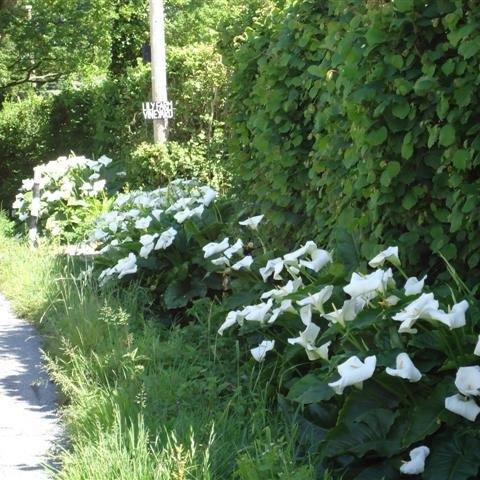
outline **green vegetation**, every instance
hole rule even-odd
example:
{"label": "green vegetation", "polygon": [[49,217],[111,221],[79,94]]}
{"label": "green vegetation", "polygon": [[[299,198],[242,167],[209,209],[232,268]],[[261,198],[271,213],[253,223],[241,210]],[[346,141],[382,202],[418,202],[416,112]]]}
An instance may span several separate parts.
{"label": "green vegetation", "polygon": [[50,372],[64,394],[63,416],[71,446],[61,457],[63,468],[58,478],[91,480],[136,479],[205,479],[236,478],[244,480],[260,480],[264,472],[275,471],[275,478],[306,480],[313,478],[309,466],[296,467],[292,428],[275,413],[267,396],[268,380],[252,362],[246,363],[235,339],[218,337],[209,312],[215,306],[206,304],[192,311],[198,321],[181,327],[163,328],[149,311],[150,291],[135,283],[119,291],[107,290],[99,293],[93,280],[77,279],[82,266],[56,254],[48,244],[39,247],[34,256],[28,247],[2,234],[0,250],[0,288],[12,302],[16,312],[38,324],[45,339]]}
{"label": "green vegetation", "polygon": [[352,234],[363,255],[370,256],[382,245],[397,243],[402,247],[409,265],[423,269],[426,258],[430,275],[437,275],[443,268],[429,252],[441,253],[462,272],[469,272],[467,281],[473,286],[480,283],[477,267],[480,263],[477,209],[479,141],[477,92],[479,11],[474,3],[461,0],[438,1],[404,0],[383,2],[347,1],[318,2],[308,0],[288,3],[285,8],[272,11],[245,33],[240,47],[232,60],[235,70],[233,85],[233,128],[235,136],[232,158],[247,191],[288,238],[312,235],[320,242],[333,245],[345,228]]}

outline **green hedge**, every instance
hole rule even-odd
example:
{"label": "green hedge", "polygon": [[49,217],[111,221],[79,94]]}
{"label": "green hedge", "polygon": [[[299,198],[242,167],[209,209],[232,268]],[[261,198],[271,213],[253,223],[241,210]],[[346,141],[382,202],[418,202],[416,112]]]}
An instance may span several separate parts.
{"label": "green hedge", "polygon": [[234,59],[238,64],[233,81],[233,156],[237,170],[246,180],[246,189],[264,212],[272,212],[273,223],[284,226],[285,239],[314,233],[317,240],[327,242],[344,229],[352,232],[355,243],[364,245],[362,253],[370,257],[378,244],[400,243],[409,263],[432,268],[434,273],[438,258],[429,252],[440,252],[460,269],[472,269],[480,264],[479,205],[480,104],[478,98],[480,55],[480,11],[473,1],[452,0],[338,1],[322,2],[308,0],[294,2],[286,9],[274,10],[246,32]]}

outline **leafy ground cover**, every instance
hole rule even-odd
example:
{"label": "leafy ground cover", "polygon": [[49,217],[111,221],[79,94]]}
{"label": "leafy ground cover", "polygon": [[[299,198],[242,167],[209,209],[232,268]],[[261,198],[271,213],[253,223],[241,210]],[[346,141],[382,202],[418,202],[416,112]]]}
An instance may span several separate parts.
{"label": "leafy ground cover", "polygon": [[99,291],[95,282],[80,275],[82,266],[57,254],[50,244],[41,245],[33,255],[29,247],[10,237],[11,224],[2,217],[0,251],[0,288],[12,302],[18,313],[38,324],[46,341],[45,347],[50,371],[63,393],[63,415],[71,447],[60,456],[63,466],[56,478],[100,480],[113,479],[197,479],[232,478],[251,480],[263,478],[308,479],[314,477],[309,465],[296,467],[292,428],[274,413],[267,395],[268,387],[254,361],[244,363],[236,339],[218,337],[206,305],[204,314],[197,313],[197,321],[181,327],[165,328],[149,314],[150,291],[135,282],[120,290],[106,289]]}

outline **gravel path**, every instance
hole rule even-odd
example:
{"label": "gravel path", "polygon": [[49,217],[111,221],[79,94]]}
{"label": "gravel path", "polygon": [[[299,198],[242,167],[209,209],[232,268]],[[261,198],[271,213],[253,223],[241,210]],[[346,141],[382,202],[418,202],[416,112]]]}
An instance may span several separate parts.
{"label": "gravel path", "polygon": [[49,380],[41,365],[40,339],[34,327],[14,315],[4,297],[0,295],[0,480],[45,480],[50,478],[41,465],[47,461],[48,451],[60,441],[61,431],[56,412],[56,394],[54,386]]}

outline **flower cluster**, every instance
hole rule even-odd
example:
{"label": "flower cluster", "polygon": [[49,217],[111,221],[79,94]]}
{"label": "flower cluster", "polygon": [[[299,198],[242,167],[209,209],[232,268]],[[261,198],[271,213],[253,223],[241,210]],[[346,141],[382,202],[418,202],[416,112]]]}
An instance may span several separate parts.
{"label": "flower cluster", "polygon": [[99,279],[102,285],[112,278],[122,278],[126,275],[138,272],[138,258],[148,259],[154,252],[168,249],[174,242],[177,236],[179,227],[188,220],[201,219],[207,207],[211,205],[217,194],[214,190],[193,180],[178,179],[167,186],[151,191],[136,191],[120,194],[113,204],[113,209],[98,218],[88,240],[95,243],[100,254],[112,264],[100,273]]}
{"label": "flower cluster", "polygon": [[[265,291],[260,297],[261,302],[230,311],[217,332],[221,335],[236,323],[241,327],[257,322],[262,332],[271,331],[272,335],[250,351],[255,361],[264,362],[282,339],[282,323],[290,334],[292,318],[296,317],[304,327],[297,337],[287,336],[280,345],[294,345],[303,348],[308,360],[322,362],[329,370],[327,385],[338,395],[343,395],[347,388],[353,386],[361,388],[364,382],[375,376],[379,366],[383,367],[380,378],[396,377],[408,384],[421,383],[428,372],[415,365],[416,351],[409,352],[409,341],[418,331],[429,332],[440,328],[442,338],[449,335],[450,331],[467,326],[466,315],[469,304],[466,300],[455,303],[448,309],[442,309],[433,292],[424,292],[426,278],[408,277],[402,272],[398,247],[390,247],[376,255],[368,264],[375,269],[368,273],[353,272],[347,284],[318,284],[309,271],[319,272],[333,262],[331,254],[309,241],[299,249],[268,261],[264,267],[257,269],[263,283],[273,279],[276,288]],[[480,409],[473,397],[480,396],[480,366],[469,366],[458,368],[455,385],[460,393],[445,398],[445,408],[472,421],[476,419]],[[366,326],[388,330],[391,339],[393,330],[397,332],[394,362],[383,359],[380,364],[377,348],[367,345],[361,337],[361,322],[367,320]],[[407,474],[417,474],[423,472],[430,449],[423,445],[410,450],[410,461],[402,463],[400,471]],[[222,253],[229,247],[228,238],[221,243],[205,247],[209,252]],[[388,262],[405,277],[402,287],[398,287],[393,269],[384,267]],[[346,355],[343,346],[347,341],[358,353]],[[475,353],[480,355],[480,336]],[[355,336],[352,332],[356,329],[360,333]],[[339,375],[334,376],[333,367]]]}
{"label": "flower cluster", "polygon": [[[62,221],[56,217],[61,217],[59,213],[71,207],[86,207],[90,204],[86,201],[105,193],[107,182],[106,175],[110,167],[112,160],[106,156],[102,156],[97,160],[91,160],[83,156],[65,156],[36,167],[38,178],[40,201],[38,212],[38,218],[46,218],[45,227],[51,235],[57,236],[62,233],[64,226]],[[21,222],[26,221],[31,214],[32,204],[32,191],[35,179],[30,178],[23,181],[12,207]],[[116,175],[121,175],[125,172],[116,172]]]}

